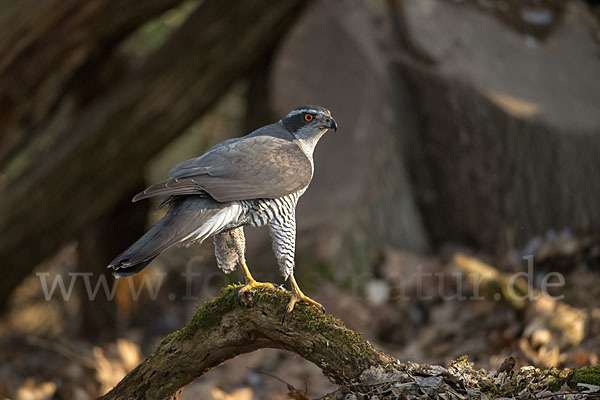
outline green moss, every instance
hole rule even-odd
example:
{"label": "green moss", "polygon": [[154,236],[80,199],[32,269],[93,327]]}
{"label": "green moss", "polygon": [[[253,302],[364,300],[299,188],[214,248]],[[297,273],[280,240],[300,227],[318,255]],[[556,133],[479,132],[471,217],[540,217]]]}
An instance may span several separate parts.
{"label": "green moss", "polygon": [[569,386],[576,387],[578,383],[584,383],[589,384],[596,385],[600,386],[600,365],[590,366],[592,367],[583,368],[578,370],[574,370],[569,380]]}
{"label": "green moss", "polygon": [[[187,339],[194,335],[198,330],[203,330],[219,324],[222,317],[237,307],[243,307],[236,298],[240,285],[228,285],[222,289],[220,295],[214,299],[206,302],[198,309],[186,326],[179,330],[170,334],[161,341],[161,345],[165,345],[176,339]],[[260,302],[277,303],[289,302],[289,292],[281,291],[274,291],[267,289],[257,289],[251,295],[254,303]]]}
{"label": "green moss", "polygon": [[187,325],[181,329],[168,335],[161,341],[160,346],[167,345],[177,339],[186,339],[192,337],[198,329],[202,329],[219,324],[222,316],[229,312],[239,305],[236,299],[238,285],[231,285],[224,287],[221,291],[220,296],[203,304],[193,316]]}
{"label": "green moss", "polygon": [[168,344],[174,339],[175,339],[178,333],[178,331],[171,333],[161,340],[159,347],[160,346],[166,345]]}
{"label": "green moss", "polygon": [[[373,349],[356,333],[346,328],[342,322],[329,314],[323,315],[320,310],[312,306],[302,303],[297,303],[292,313],[286,317],[285,324],[293,324],[297,329],[295,330],[316,335],[323,335],[328,337],[344,346],[352,347],[360,351],[361,355],[368,356],[373,353]],[[262,303],[267,303],[284,312],[285,308],[290,300],[290,291],[274,291],[266,289],[258,289],[252,295],[252,302],[254,307],[258,306]],[[310,352],[312,349],[305,349]]]}
{"label": "green moss", "polygon": [[286,322],[292,323],[298,327],[297,331],[303,331],[309,333],[313,333],[316,335],[323,335],[329,337],[334,341],[348,348],[352,348],[360,352],[361,356],[368,357],[373,354],[373,348],[358,334],[346,328],[343,322],[328,314],[324,315],[314,307],[302,304],[298,304],[295,310],[288,318]]}
{"label": "green moss", "polygon": [[[362,357],[369,358],[375,353],[374,349],[358,334],[346,328],[341,321],[328,314],[323,315],[314,307],[299,302],[292,313],[286,317],[285,324],[291,324],[297,331],[327,337],[330,341],[359,352]],[[176,340],[184,340],[190,338],[199,330],[205,330],[220,324],[222,317],[238,307],[245,307],[236,298],[239,286],[231,285],[222,289],[220,296],[203,304],[193,316],[188,324],[180,330],[169,335],[161,341],[161,346],[167,345]],[[246,294],[242,302],[247,302],[253,307],[260,307],[271,314],[275,308],[283,313],[290,299],[290,292],[281,290],[274,291],[266,288],[260,288]],[[309,353],[313,350],[308,348],[303,350]]]}
{"label": "green moss", "polygon": [[283,290],[273,290],[265,288],[258,288],[251,294],[253,303],[257,303],[264,302],[275,305],[287,305],[290,299],[290,292]]}
{"label": "green moss", "polygon": [[219,324],[222,316],[233,310],[234,308],[239,306],[236,297],[238,287],[234,285],[230,285],[223,288],[220,295],[216,298],[203,304],[193,316],[188,324],[177,333],[183,338],[189,338],[199,329],[204,329]]}
{"label": "green moss", "polygon": [[460,372],[464,370],[468,370],[472,369],[472,365],[473,364],[468,361],[468,355],[463,355],[459,357],[456,360],[452,361],[449,367],[450,370],[454,370],[458,372]]}

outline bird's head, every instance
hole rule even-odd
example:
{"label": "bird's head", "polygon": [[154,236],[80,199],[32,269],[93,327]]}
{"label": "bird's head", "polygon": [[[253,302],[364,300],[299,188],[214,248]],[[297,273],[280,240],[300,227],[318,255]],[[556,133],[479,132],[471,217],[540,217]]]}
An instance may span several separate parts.
{"label": "bird's head", "polygon": [[307,105],[296,108],[289,113],[281,121],[285,128],[297,138],[302,141],[316,141],[329,129],[337,130],[337,126],[336,122],[331,115],[330,111],[323,107],[317,106]]}

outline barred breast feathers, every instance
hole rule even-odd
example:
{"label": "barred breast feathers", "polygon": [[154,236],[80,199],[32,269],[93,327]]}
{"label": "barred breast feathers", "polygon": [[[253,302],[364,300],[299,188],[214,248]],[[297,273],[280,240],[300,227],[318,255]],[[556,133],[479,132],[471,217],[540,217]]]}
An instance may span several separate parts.
{"label": "barred breast feathers", "polygon": [[281,223],[290,216],[295,216],[295,210],[298,199],[303,192],[303,190],[283,197],[272,199],[263,199],[241,202],[244,203],[248,210],[248,223],[252,226],[258,227],[267,225],[272,221],[276,221]]}

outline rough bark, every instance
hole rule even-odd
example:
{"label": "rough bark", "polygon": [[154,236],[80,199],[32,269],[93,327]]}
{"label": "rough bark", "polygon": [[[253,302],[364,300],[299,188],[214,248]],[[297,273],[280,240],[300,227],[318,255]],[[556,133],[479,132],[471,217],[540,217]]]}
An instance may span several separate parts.
{"label": "rough bark", "polygon": [[276,117],[270,108],[270,87],[269,82],[271,75],[273,60],[275,56],[275,52],[273,48],[263,59],[250,70],[247,76],[248,85],[246,95],[246,110],[243,123],[244,128],[244,132],[251,132],[276,120]]}
{"label": "rough bark", "polygon": [[[168,398],[189,382],[225,361],[240,354],[267,347],[289,350],[318,365],[326,376],[341,386],[339,393],[358,393],[377,396],[381,399],[402,398],[438,398],[443,392],[447,398],[481,398],[482,393],[496,397],[509,397],[524,393],[538,393],[549,390],[556,390],[565,384],[574,386],[579,382],[593,383],[599,379],[598,369],[594,367],[578,371],[552,369],[543,371],[530,367],[513,372],[511,366],[495,373],[476,369],[463,357],[451,364],[448,368],[411,363],[405,364],[375,348],[358,334],[346,328],[341,321],[302,304],[296,307],[282,324],[281,317],[289,300],[289,292],[259,290],[253,293],[247,292],[237,301],[235,287],[227,287],[218,298],[203,305],[185,327],[164,339],[155,352],[131,372],[114,388],[100,399],[127,399],[131,398],[162,399]],[[340,398],[333,394],[325,398]]]}
{"label": "rough bark", "polygon": [[[597,155],[600,150],[600,117],[593,105],[600,103],[599,59],[593,55],[599,50],[592,34],[599,26],[583,3],[567,2],[562,20],[545,40],[532,42],[493,17],[476,9],[441,0],[405,0],[398,3],[402,10],[398,24],[405,27],[403,40],[412,45],[405,45],[397,59],[399,68],[409,87],[420,118],[421,127],[401,134],[411,137],[413,155],[409,160],[418,198],[428,230],[437,244],[447,241],[460,242],[503,254],[510,245],[521,249],[530,239],[551,230],[596,228],[600,222],[600,213],[597,202],[600,191],[600,181],[587,178],[600,167]],[[423,52],[434,62],[423,62]]]}
{"label": "rough bark", "polygon": [[152,0],[140,2],[133,0],[94,0],[83,2],[76,0],[54,0],[41,2],[31,0],[20,3],[10,16],[6,17],[0,27],[0,166],[30,139],[33,131],[50,118],[56,106],[69,90],[83,69],[103,59],[120,40],[151,18],[178,4],[182,0]]}
{"label": "rough bark", "polygon": [[0,246],[0,256],[6,263],[0,283],[0,304],[4,301],[18,283],[41,261],[73,236],[77,230],[112,206],[126,189],[131,188],[147,161],[202,114],[238,79],[263,56],[290,26],[303,3],[299,1],[273,2],[265,0],[246,2],[208,0],[204,2],[172,36],[138,68],[123,77],[117,86],[87,107],[67,130],[62,133],[52,152],[36,163],[18,179],[8,185],[0,197],[0,232],[4,233]]}

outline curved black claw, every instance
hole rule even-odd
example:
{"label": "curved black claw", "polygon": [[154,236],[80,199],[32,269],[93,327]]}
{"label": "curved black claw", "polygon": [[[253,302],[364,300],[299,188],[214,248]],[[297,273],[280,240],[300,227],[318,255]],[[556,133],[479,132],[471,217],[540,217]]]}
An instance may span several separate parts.
{"label": "curved black claw", "polygon": [[292,309],[290,306],[291,305],[288,305],[283,315],[281,323],[283,324],[285,322],[287,315],[289,315],[291,313]]}
{"label": "curved black claw", "polygon": [[[241,288],[236,291],[236,301],[241,304],[242,303],[241,300],[241,292],[242,294]],[[245,285],[238,285],[242,287]]]}

